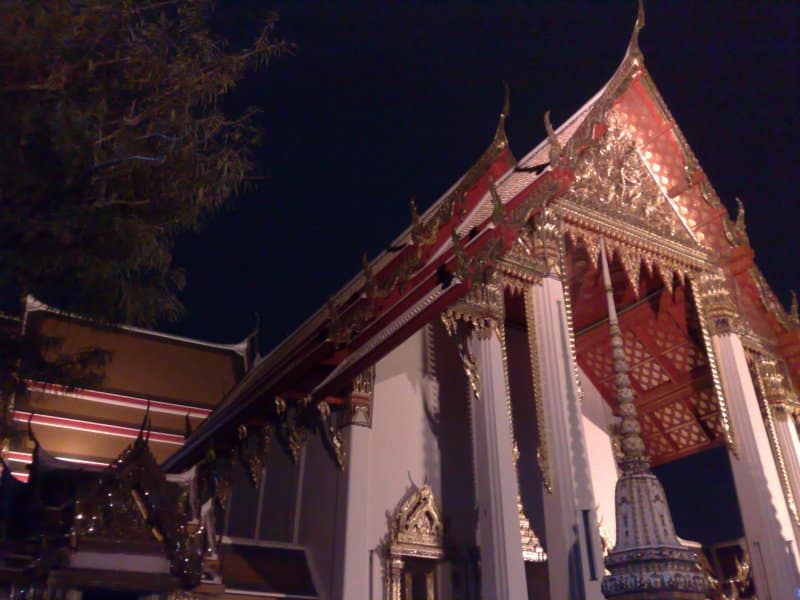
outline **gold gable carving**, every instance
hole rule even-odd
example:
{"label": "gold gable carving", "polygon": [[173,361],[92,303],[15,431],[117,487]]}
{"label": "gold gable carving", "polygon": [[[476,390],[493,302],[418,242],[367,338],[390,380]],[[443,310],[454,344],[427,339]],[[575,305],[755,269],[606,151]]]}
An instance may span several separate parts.
{"label": "gold gable carving", "polygon": [[398,508],[391,521],[388,551],[391,558],[406,557],[414,557],[438,559],[443,558],[443,527],[440,509],[434,498],[432,488],[426,484],[416,489]]}
{"label": "gold gable carving", "polygon": [[567,199],[580,206],[598,211],[608,216],[673,240],[695,246],[695,242],[672,207],[662,193],[640,155],[634,138],[621,122],[620,118],[612,109],[606,115],[607,130],[597,144],[590,147],[582,154],[576,166],[575,178]]}

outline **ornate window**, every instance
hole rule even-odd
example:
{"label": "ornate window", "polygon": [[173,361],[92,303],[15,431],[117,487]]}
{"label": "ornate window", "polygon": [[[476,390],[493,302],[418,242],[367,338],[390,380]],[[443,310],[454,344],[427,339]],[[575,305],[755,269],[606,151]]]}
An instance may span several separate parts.
{"label": "ornate window", "polygon": [[440,580],[442,575],[441,562],[444,557],[443,544],[443,528],[440,510],[434,498],[432,490],[427,484],[415,489],[406,501],[401,504],[391,519],[388,539],[385,549],[385,600],[438,600],[442,597],[438,591],[445,582]]}

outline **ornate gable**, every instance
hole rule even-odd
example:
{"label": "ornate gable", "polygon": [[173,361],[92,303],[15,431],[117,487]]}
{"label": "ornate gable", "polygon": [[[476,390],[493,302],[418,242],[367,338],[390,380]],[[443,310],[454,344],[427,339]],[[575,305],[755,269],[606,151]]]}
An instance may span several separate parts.
{"label": "ornate gable", "polygon": [[191,522],[187,495],[180,485],[169,482],[153,456],[142,430],[138,438],[112,462],[99,480],[76,501],[72,538],[79,544],[81,539],[117,542],[132,540],[159,542],[171,564],[173,575],[180,577],[189,588],[199,584],[201,575],[202,537],[197,523]]}
{"label": "ornate gable", "polygon": [[574,180],[565,199],[585,208],[595,211],[619,221],[670,239],[694,246],[695,241],[659,186],[642,158],[637,140],[623,124],[619,114],[612,109],[606,115],[607,129],[598,142],[581,154],[575,169]]}

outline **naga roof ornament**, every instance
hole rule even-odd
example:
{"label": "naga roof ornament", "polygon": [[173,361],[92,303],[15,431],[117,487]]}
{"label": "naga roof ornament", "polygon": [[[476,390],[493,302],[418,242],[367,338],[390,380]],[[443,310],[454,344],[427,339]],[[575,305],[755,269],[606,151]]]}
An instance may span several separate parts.
{"label": "naga roof ornament", "polygon": [[639,0],[637,16],[629,43],[627,55],[632,58],[635,65],[640,67],[643,66],[644,58],[638,43],[639,34],[645,25],[645,14],[643,0]]}
{"label": "naga roof ornament", "polygon": [[549,157],[551,165],[555,165],[561,160],[562,148],[559,140],[555,133],[550,117],[550,112],[549,110],[544,113],[544,126],[546,131],[549,144]]}

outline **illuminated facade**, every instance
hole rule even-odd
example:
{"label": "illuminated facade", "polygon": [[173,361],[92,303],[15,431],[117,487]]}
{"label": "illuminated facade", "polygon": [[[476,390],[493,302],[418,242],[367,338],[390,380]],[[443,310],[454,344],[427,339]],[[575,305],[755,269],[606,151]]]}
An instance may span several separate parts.
{"label": "illuminated facade", "polygon": [[[285,495],[297,526],[289,542],[306,551],[317,591],[324,598],[654,598],[793,597],[798,587],[798,511],[794,500],[798,483],[797,388],[800,378],[800,328],[796,307],[788,312],[779,304],[752,258],[742,210],[731,220],[648,74],[637,42],[644,15],[640,14],[625,58],[606,86],[555,131],[545,116],[546,140],[519,160],[512,155],[505,134],[506,102],[492,143],[472,168],[422,216],[411,206],[411,226],[323,308],[261,362],[167,465],[175,471],[190,466],[210,441],[220,454],[244,448],[250,457],[265,432],[296,457],[302,481],[295,487],[274,479],[273,502]],[[705,484],[692,478],[665,488],[652,473],[690,475],[699,464],[715,465],[701,475],[718,492],[719,506],[703,513],[716,533],[685,525],[696,507],[671,512],[667,499]],[[325,450],[341,470],[336,472],[322,459]]]}
{"label": "illuminated facade", "polygon": [[[800,323],[795,305],[788,313],[778,302],[753,259],[742,211],[731,220],[645,69],[636,39],[643,22],[641,14],[624,59],[605,87],[556,130],[545,117],[546,140],[519,160],[511,153],[503,124],[510,110],[506,101],[492,142],[476,163],[423,215],[412,204],[409,228],[321,309],[265,358],[259,360],[163,467],[196,500],[181,518],[203,525],[175,534],[195,562],[195,594],[360,600],[539,598],[543,599],[793,597],[800,586],[796,495],[800,490],[800,443],[795,422],[800,381]],[[678,525],[696,508],[670,509],[676,493],[706,485],[720,487],[720,504],[708,519],[723,529],[698,543]],[[218,540],[209,530],[244,549],[231,561],[251,562],[250,580],[241,571],[235,594],[219,581]],[[717,466],[680,485],[662,485],[654,474],[689,473],[703,456]],[[143,502],[142,515],[157,515],[155,506]]]}

